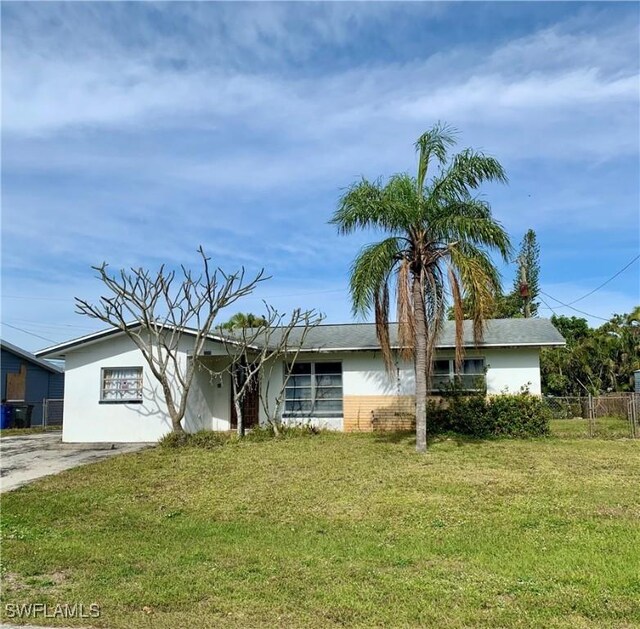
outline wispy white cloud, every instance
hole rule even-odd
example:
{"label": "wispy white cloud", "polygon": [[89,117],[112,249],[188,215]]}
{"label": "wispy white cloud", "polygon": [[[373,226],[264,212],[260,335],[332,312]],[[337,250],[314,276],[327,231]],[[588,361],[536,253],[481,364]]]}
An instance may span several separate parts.
{"label": "wispy white cloud", "polygon": [[[391,126],[391,135],[441,117],[464,125],[480,121],[494,132],[508,131],[535,112],[534,128],[542,120],[545,132],[567,124],[572,131],[613,106],[626,123],[631,123],[638,104],[637,42],[632,39],[634,24],[617,24],[599,35],[564,32],[560,26],[505,43],[479,58],[470,47],[456,48],[412,63],[361,65],[343,71],[310,77],[267,70],[259,73],[234,70],[223,64],[200,65],[163,63],[167,51],[152,47],[139,56],[117,46],[106,47],[100,55],[81,55],[43,58],[38,47],[31,51],[7,49],[3,83],[4,129],[7,134],[43,134],[98,127],[131,129],[180,126],[187,118],[190,124],[220,127],[239,121],[257,131],[283,134],[298,141],[334,143],[341,134],[350,140],[365,131],[380,136]],[[279,40],[296,42],[295,30],[286,37],[275,26],[282,23],[280,12],[269,5],[267,26],[243,25],[233,39],[239,48],[247,44],[277,49]],[[600,139],[577,146],[567,145],[567,137],[579,143],[584,134],[566,132],[558,143],[549,132],[544,145],[533,147],[537,154],[565,149],[600,150]],[[628,133],[611,138],[610,150],[632,150]],[[266,46],[259,33],[275,33],[276,44]],[[336,28],[328,28],[336,42],[343,38]],[[635,61],[612,67],[612,58]],[[349,16],[342,16],[341,24],[348,23]],[[234,24],[244,23],[236,14]]]}
{"label": "wispy white cloud", "polygon": [[[266,267],[277,276],[274,292],[288,295],[312,286],[335,315],[348,316],[346,295],[321,292],[345,287],[349,260],[366,237],[339,240],[327,222],[341,189],[361,175],[372,177],[415,168],[411,140],[439,118],[461,128],[461,144],[479,147],[498,156],[509,170],[511,187],[488,190],[496,214],[515,234],[533,226],[559,248],[551,233],[561,231],[576,248],[606,232],[610,249],[615,225],[627,225],[618,247],[633,247],[633,228],[639,225],[637,186],[639,117],[637,22],[618,15],[620,9],[576,10],[555,24],[522,29],[517,36],[463,38],[437,46],[430,41],[460,17],[454,4],[334,3],[302,6],[289,3],[57,4],[54,9],[22,2],[19,7],[3,7],[2,77],[4,273],[24,290],[46,291],[40,281],[49,269],[78,281],[89,265],[107,259],[120,266],[189,260],[201,241],[226,266]],[[414,21],[425,29],[405,37]],[[405,56],[391,54],[408,45]]]}

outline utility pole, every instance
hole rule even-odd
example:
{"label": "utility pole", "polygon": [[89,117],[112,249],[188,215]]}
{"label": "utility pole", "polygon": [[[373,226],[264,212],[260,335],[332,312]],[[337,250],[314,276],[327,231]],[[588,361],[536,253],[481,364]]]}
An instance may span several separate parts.
{"label": "utility pole", "polygon": [[517,299],[518,310],[520,314],[526,318],[536,316],[538,305],[535,300],[539,292],[539,248],[537,244],[535,232],[529,229],[524,236],[520,246],[520,251],[518,256],[515,261],[518,265],[517,273],[514,279],[512,295]]}
{"label": "utility pole", "polygon": [[530,307],[530,293],[527,278],[527,261],[525,255],[520,255],[518,259],[520,270],[520,295],[523,300],[524,307],[523,308],[523,313],[525,318],[530,318],[531,314]]}

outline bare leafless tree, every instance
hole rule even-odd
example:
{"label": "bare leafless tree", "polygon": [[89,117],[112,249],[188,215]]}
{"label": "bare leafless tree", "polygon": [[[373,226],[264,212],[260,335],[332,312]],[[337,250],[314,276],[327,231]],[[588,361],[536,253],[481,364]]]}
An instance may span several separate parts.
{"label": "bare leafless tree", "polygon": [[[185,414],[188,394],[192,384],[196,362],[214,326],[219,311],[252,292],[259,283],[266,279],[263,269],[250,279],[246,279],[244,268],[230,275],[218,268],[213,270],[209,259],[201,246],[198,251],[203,269],[196,275],[182,265],[180,274],[163,266],[154,274],[143,268],[132,268],[111,274],[106,263],[93,267],[108,291],[108,296],[101,296],[96,304],[76,298],[77,312],[105,323],[124,332],[141,352],[153,375],[161,386],[174,432],[183,432],[182,421]],[[184,358],[184,349],[194,358]],[[182,339],[191,339],[187,345]]]}
{"label": "bare leafless tree", "polygon": [[[296,309],[288,316],[265,303],[266,312],[263,325],[254,328],[240,327],[233,328],[228,336],[221,337],[230,360],[228,368],[231,376],[234,406],[237,419],[237,430],[239,437],[244,435],[245,427],[242,409],[242,401],[247,393],[258,387],[260,404],[276,436],[280,433],[281,419],[280,411],[283,403],[286,385],[289,378],[292,365],[296,362],[309,332],[323,321],[324,316],[316,311]],[[284,376],[274,397],[270,396],[270,388],[274,371],[280,364],[278,359],[286,359],[288,366],[284,365]]]}

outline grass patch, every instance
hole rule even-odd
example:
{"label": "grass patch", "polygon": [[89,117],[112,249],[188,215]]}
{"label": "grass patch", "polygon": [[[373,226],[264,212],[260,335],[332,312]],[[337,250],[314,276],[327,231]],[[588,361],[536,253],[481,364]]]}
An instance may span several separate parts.
{"label": "grass patch", "polygon": [[61,431],[61,426],[50,426],[48,427],[40,427],[20,428],[16,428],[0,429],[0,438],[3,437],[17,436],[34,434],[45,433],[43,432]]}
{"label": "grass patch", "polygon": [[[626,418],[614,417],[603,417],[594,419],[593,426],[593,434],[595,438],[606,439],[626,438],[630,436],[630,423]],[[552,435],[563,438],[575,438],[580,439],[589,437],[589,420],[580,418],[551,420],[551,431]]]}
{"label": "grass patch", "polygon": [[[102,618],[78,620],[77,624],[116,628],[401,626],[462,627],[640,627],[640,493],[639,443],[628,440],[588,440],[543,438],[532,440],[488,440],[442,439],[434,442],[427,456],[416,455],[411,434],[322,434],[310,438],[233,442],[214,448],[153,448],[77,468],[2,496],[3,568],[2,602],[100,603]],[[69,626],[77,621],[66,619],[57,623]]]}

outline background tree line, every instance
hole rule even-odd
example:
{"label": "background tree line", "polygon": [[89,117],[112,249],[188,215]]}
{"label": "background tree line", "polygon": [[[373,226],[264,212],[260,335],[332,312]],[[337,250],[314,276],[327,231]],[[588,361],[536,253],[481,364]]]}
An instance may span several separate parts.
{"label": "background tree line", "polygon": [[[573,316],[553,315],[551,321],[568,342],[565,348],[544,349],[541,353],[541,366],[542,388],[544,394],[560,396],[581,396],[606,392],[617,392],[632,391],[634,384],[634,370],[640,369],[640,305],[629,314],[615,315],[607,322],[596,328],[591,328],[586,319]],[[518,266],[510,293],[501,291],[496,296],[491,314],[492,318],[510,318],[533,317],[538,316],[539,302],[540,251],[535,232],[528,229],[522,240],[519,253],[515,261]],[[465,318],[472,305],[465,299]],[[453,319],[453,314],[450,309],[448,318]]]}
{"label": "background tree line", "polygon": [[596,328],[590,328],[586,320],[582,318],[553,315],[550,319],[567,341],[566,348],[546,349],[541,354],[541,372],[543,393],[561,396],[575,396],[608,392],[633,391],[634,370],[640,369],[640,305],[628,314],[614,315],[611,320]]}

